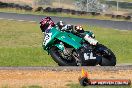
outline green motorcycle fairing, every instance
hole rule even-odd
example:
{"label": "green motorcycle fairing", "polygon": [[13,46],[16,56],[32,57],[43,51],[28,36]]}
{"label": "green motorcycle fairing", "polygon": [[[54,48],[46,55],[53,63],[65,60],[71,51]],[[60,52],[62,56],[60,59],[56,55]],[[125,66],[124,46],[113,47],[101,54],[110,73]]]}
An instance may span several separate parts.
{"label": "green motorcycle fairing", "polygon": [[54,41],[57,39],[68,44],[69,45],[75,48],[75,49],[79,49],[82,45],[80,44],[82,40],[83,39],[71,33],[67,32],[61,31],[56,27],[52,27],[49,31],[50,32],[45,33],[45,38],[44,39],[43,46],[44,50],[48,50],[48,47],[55,46],[56,46],[62,50],[63,50],[63,48],[62,44],[54,44]]}

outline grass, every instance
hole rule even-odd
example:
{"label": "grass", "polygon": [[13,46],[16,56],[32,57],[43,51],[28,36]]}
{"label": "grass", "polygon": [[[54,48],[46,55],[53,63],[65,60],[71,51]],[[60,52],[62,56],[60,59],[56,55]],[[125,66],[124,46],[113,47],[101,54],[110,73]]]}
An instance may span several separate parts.
{"label": "grass", "polygon": [[78,84],[68,84],[67,86],[71,88],[131,88],[131,86],[88,86],[84,87]]}
{"label": "grass", "polygon": [[[18,88],[44,88],[41,86],[37,85],[33,85],[25,86],[26,85],[23,86]],[[13,88],[8,85],[4,85],[0,88]],[[15,86],[14,88],[16,88]]]}
{"label": "grass", "polygon": [[112,18],[108,16],[100,15],[95,16],[91,15],[75,15],[64,13],[60,13],[46,12],[36,12],[32,11],[18,10],[14,8],[0,8],[0,12],[12,12],[10,13],[14,12],[12,13],[26,14],[31,14],[38,15],[51,16],[64,17],[77,18],[82,18],[89,19],[93,19],[106,20],[120,21],[130,21],[131,23],[131,20],[120,19]]}
{"label": "grass", "polygon": [[39,28],[39,25],[35,23],[19,22],[14,21],[10,21],[0,20],[0,53],[0,66],[53,66],[57,65],[55,63],[46,52],[44,52],[41,46],[42,40],[42,36],[43,36]]}
{"label": "grass", "polygon": [[[14,21],[0,20],[0,66],[57,66],[57,64],[51,59],[50,55],[46,54],[48,53],[42,49],[42,43],[43,35],[40,30],[39,26],[40,25],[36,23],[22,22]],[[96,36],[96,39],[100,41],[100,43],[101,43],[107,46],[116,54],[117,58],[117,63],[132,63],[132,58],[131,60],[132,54],[132,31],[123,31],[111,29],[97,27],[91,26],[84,26],[84,30],[85,29],[93,31]]]}
{"label": "grass", "polygon": [[126,2],[132,2],[132,0],[123,0]]}

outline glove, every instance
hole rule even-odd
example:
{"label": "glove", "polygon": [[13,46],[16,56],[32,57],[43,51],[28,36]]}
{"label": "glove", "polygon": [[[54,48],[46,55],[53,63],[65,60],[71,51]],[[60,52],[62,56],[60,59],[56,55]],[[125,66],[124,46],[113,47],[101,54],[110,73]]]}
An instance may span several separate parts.
{"label": "glove", "polygon": [[63,30],[67,31],[72,30],[73,26],[69,24],[65,25],[61,30]]}

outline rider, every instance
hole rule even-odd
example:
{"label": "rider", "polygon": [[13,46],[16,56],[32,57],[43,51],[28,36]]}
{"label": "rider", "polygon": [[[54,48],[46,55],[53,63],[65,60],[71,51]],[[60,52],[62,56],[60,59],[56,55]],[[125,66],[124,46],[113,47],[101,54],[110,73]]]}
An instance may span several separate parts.
{"label": "rider", "polygon": [[83,38],[91,44],[94,45],[96,45],[98,41],[93,38],[95,38],[94,34],[90,31],[83,31],[85,30],[81,27],[83,26],[79,26],[75,25],[76,26],[68,24],[64,25],[66,24],[62,21],[59,21],[56,25],[59,29],[64,30],[68,30],[72,33],[78,36]]}
{"label": "rider", "polygon": [[72,32],[70,33],[72,33],[83,38],[91,44],[94,45],[98,44],[97,43],[96,39],[95,41],[94,38],[95,36],[94,35],[91,31],[87,31],[88,34],[85,33],[86,31],[85,32],[81,26],[76,26],[68,24],[66,24],[62,21],[60,21],[55,25],[54,21],[49,17],[46,17],[40,21],[40,27],[43,33],[47,32],[53,27],[57,27],[61,30],[68,30]]}

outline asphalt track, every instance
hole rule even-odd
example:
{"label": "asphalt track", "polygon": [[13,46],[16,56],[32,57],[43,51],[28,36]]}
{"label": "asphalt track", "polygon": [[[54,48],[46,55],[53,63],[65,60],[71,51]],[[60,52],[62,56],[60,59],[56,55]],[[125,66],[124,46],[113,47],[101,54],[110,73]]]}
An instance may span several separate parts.
{"label": "asphalt track", "polygon": [[[99,26],[108,28],[112,28],[122,30],[132,30],[132,22],[124,21],[115,21],[105,20],[89,19],[75,18],[63,17],[59,17],[51,16],[54,21],[57,22],[61,20],[67,23],[72,24],[86,25],[91,26]],[[4,19],[15,20],[23,21],[38,22],[38,24],[40,20],[46,16],[41,15],[37,15],[25,14],[9,13],[0,12],[0,18]],[[90,30],[92,30],[91,28]]]}
{"label": "asphalt track", "polygon": [[[95,26],[99,26],[108,28],[112,28],[122,30],[132,30],[132,22],[122,21],[118,21],[102,20],[90,19],[74,18],[62,17],[58,17],[52,16],[53,20],[56,22],[60,21],[61,20],[67,22],[65,23],[76,24],[82,24]],[[38,15],[24,14],[10,13],[6,13],[0,12],[0,19],[16,20],[21,21],[37,22],[39,23],[40,20],[44,17],[46,16]],[[42,70],[57,71],[79,71],[81,67],[67,67],[63,66],[65,67],[0,67],[0,70]],[[88,70],[90,69],[91,70],[96,70],[94,71],[99,70],[111,71],[115,70],[113,71],[122,70],[132,70],[132,65],[119,65],[115,66],[103,66],[105,67],[99,66],[90,67],[92,66],[83,67]]]}
{"label": "asphalt track", "polygon": [[0,70],[39,70],[54,71],[67,71],[65,72],[70,71],[80,71],[82,67],[83,68],[86,70],[95,71],[99,70],[97,71],[112,71],[127,70],[132,70],[132,65],[127,65],[123,66],[125,65],[121,65],[119,66],[85,66],[81,67],[69,66],[64,66],[50,67],[46,66],[48,67],[0,67]]}

